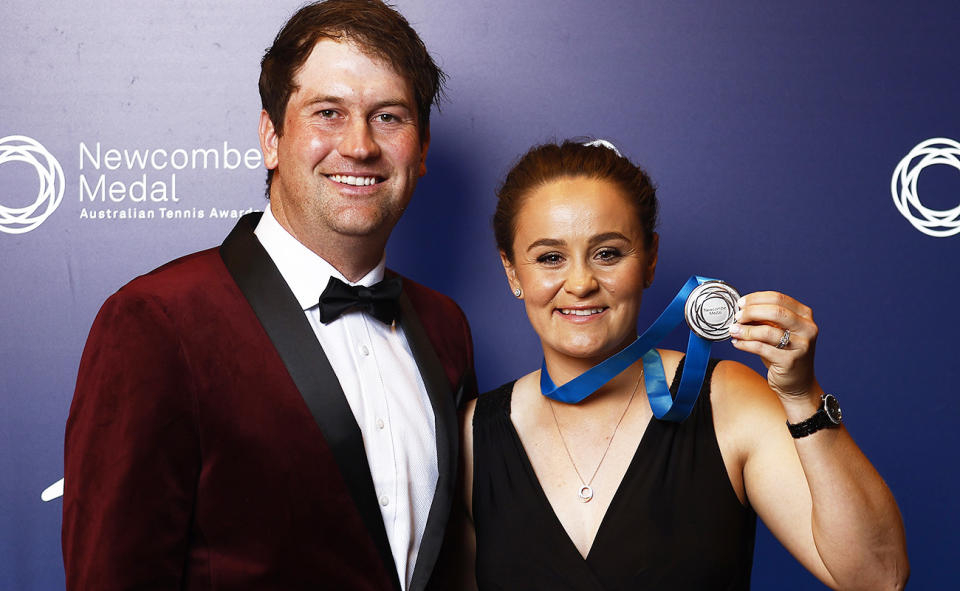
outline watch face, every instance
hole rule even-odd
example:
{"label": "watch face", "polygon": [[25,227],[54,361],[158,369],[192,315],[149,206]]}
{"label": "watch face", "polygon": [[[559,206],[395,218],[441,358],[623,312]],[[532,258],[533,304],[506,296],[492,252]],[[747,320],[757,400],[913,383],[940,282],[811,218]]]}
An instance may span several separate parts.
{"label": "watch face", "polygon": [[836,397],[830,394],[825,395],[823,400],[825,412],[832,423],[839,425],[842,420],[842,412],[840,408],[839,403]]}

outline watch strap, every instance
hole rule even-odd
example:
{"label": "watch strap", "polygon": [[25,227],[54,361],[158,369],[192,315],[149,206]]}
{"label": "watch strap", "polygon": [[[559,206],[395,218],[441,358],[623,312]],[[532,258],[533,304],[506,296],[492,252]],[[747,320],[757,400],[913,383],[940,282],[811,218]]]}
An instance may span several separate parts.
{"label": "watch strap", "polygon": [[[829,394],[824,394],[821,398],[821,405],[814,415],[807,419],[799,423],[793,424],[787,422],[788,429],[793,438],[800,438],[805,437],[818,431],[825,428],[832,428],[840,425],[840,419],[841,415],[835,397]],[[832,420],[827,410],[828,396],[836,409],[837,420]]]}

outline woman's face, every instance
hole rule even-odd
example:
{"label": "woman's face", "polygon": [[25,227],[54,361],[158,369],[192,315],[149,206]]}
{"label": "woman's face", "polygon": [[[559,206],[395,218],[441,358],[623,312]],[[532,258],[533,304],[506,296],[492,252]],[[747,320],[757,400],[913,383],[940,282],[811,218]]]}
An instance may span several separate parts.
{"label": "woman's face", "polygon": [[657,255],[657,240],[654,234],[651,249],[645,249],[643,232],[634,207],[617,186],[606,180],[575,177],[555,180],[534,190],[527,196],[516,218],[512,264],[502,252],[501,257],[512,290],[521,287],[529,320],[540,338],[547,361],[564,357],[597,362],[620,350],[636,338],[636,325],[643,288],[653,279]]}

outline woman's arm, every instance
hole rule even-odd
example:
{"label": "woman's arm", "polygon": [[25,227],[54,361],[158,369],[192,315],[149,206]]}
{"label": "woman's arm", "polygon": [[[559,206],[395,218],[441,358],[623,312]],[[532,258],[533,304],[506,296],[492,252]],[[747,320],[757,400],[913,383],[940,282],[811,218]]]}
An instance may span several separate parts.
{"label": "woman's arm", "polygon": [[476,591],[475,564],[476,542],[472,514],[473,448],[473,434],[472,423],[477,400],[473,399],[467,403],[461,415],[461,453],[459,473],[458,495],[454,499],[445,542],[445,551],[440,559],[447,563],[439,566],[445,573],[443,577],[447,588],[468,591]]}
{"label": "woman's arm", "polygon": [[[797,424],[811,417],[819,409],[823,392],[814,376],[813,362],[817,328],[809,308],[777,292],[759,292],[743,297],[741,317],[733,329],[735,348],[759,355],[768,369],[767,382],[742,365],[725,363],[717,377],[724,414],[736,423],[733,429],[744,452],[743,475],[747,496],[757,513],[779,540],[812,572],[826,584],[836,589],[902,589],[909,573],[903,524],[894,498],[877,472],[854,442],[844,426],[825,428],[804,437],[793,439],[785,423]],[[779,349],[785,331],[790,330],[789,342]]]}

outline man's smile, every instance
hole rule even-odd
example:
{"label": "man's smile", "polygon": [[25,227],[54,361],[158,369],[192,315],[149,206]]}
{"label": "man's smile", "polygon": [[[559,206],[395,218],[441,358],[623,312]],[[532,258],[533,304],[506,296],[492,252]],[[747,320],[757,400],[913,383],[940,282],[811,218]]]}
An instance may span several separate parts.
{"label": "man's smile", "polygon": [[326,177],[337,183],[355,186],[367,186],[376,184],[385,180],[381,177],[373,176],[359,176],[335,174],[326,175]]}

